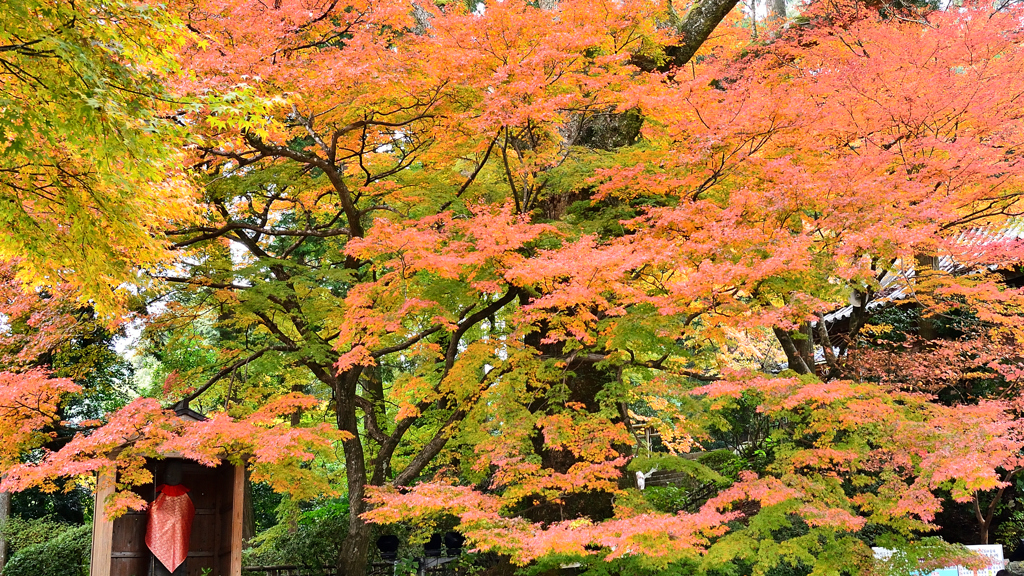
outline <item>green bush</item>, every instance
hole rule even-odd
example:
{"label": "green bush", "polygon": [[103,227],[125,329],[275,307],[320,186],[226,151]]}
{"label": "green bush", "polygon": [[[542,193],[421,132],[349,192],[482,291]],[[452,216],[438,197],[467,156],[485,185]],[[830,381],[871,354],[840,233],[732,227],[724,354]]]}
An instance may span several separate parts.
{"label": "green bush", "polygon": [[87,576],[91,541],[91,531],[89,526],[80,526],[65,530],[52,540],[28,546],[15,553],[3,570],[2,576]]}
{"label": "green bush", "polygon": [[245,565],[298,565],[315,566],[334,565],[342,543],[347,534],[349,505],[345,498],[302,503],[298,503],[285,499],[279,507],[279,523],[258,535],[252,542],[253,548],[246,551],[244,561]]}
{"label": "green bush", "polygon": [[24,548],[53,540],[65,532],[74,528],[72,525],[58,521],[51,517],[27,519],[16,516],[12,516],[0,527],[0,531],[7,540],[10,552],[13,554]]}

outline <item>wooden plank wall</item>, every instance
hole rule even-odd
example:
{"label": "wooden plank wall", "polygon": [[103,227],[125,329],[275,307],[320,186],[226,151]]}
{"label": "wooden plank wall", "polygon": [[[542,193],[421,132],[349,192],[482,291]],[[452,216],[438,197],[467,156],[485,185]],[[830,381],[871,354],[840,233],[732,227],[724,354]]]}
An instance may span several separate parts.
{"label": "wooden plank wall", "polygon": [[[216,468],[209,468],[193,463],[185,463],[182,472],[182,484],[190,489],[189,495],[196,510],[191,533],[187,566],[187,576],[201,576],[204,569],[209,569],[212,576],[241,576],[242,517],[245,479],[244,468],[224,463]],[[128,513],[110,523],[101,513],[103,501],[115,491],[114,475],[102,475],[98,478],[90,576],[149,576],[153,569],[153,560],[144,542],[148,517],[146,511]],[[148,502],[153,500],[154,487],[151,483],[136,490]],[[151,467],[157,480],[162,479],[163,463],[156,463]]]}
{"label": "wooden plank wall", "polygon": [[219,551],[218,546],[219,505],[222,498],[219,479],[223,466],[214,469],[205,467],[192,463],[186,463],[183,467],[182,484],[190,490],[188,494],[192,500],[196,513],[192,526],[187,563],[187,576],[201,576],[204,569],[208,569],[213,576],[221,576],[217,569]]}
{"label": "wooden plank wall", "polygon": [[[92,576],[146,576],[150,574],[151,568],[151,556],[145,543],[146,528],[148,521],[148,515],[146,510],[140,511],[130,511],[117,519],[113,523],[111,542],[107,548],[110,559],[110,568],[108,572]],[[155,486],[151,483],[133,489],[147,502],[152,502],[154,495]],[[155,467],[155,463],[149,463],[146,468],[153,472]]]}

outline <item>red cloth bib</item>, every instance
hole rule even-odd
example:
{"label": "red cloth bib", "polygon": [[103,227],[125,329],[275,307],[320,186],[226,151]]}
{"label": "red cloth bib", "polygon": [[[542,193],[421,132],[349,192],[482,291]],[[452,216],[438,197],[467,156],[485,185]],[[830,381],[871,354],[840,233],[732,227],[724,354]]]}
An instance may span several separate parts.
{"label": "red cloth bib", "polygon": [[192,524],[195,514],[194,505],[187,493],[189,490],[183,486],[159,485],[157,489],[158,495],[150,505],[146,539],[146,544],[156,558],[171,572],[184,562],[188,553]]}

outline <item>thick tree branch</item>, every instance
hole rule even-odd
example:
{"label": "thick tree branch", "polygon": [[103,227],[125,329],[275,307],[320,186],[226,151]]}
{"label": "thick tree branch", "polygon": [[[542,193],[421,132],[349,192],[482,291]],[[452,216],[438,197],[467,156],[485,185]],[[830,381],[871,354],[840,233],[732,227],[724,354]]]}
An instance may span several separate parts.
{"label": "thick tree branch", "polygon": [[371,351],[370,356],[376,359],[386,355],[404,350],[415,344],[428,336],[441,330],[443,326],[439,324],[427,329],[397,344]]}
{"label": "thick tree branch", "polygon": [[356,395],[353,399],[354,405],[362,409],[366,416],[365,424],[367,434],[375,441],[381,445],[387,442],[388,436],[380,429],[373,403],[361,396]]}
{"label": "thick tree branch", "polygon": [[337,192],[348,221],[349,236],[358,237],[363,236],[365,232],[360,221],[359,212],[355,205],[348,187],[341,174],[332,163],[313,153],[300,152],[287,147],[270,144],[253,134],[247,133],[245,137],[247,143],[263,155],[294,160],[304,164],[318,168],[323,171]]}
{"label": "thick tree branch", "polygon": [[823,350],[825,360],[832,369],[836,370],[840,369],[836,355],[833,349],[824,317],[825,316],[819,313],[818,320],[818,325],[819,335]]}
{"label": "thick tree branch", "polygon": [[520,292],[519,287],[511,286],[504,296],[459,322],[458,327],[452,335],[449,344],[446,354],[445,365],[443,378],[450,370],[454,364],[458,350],[458,345],[463,335],[476,324],[493,315],[510,303],[519,296]]}
{"label": "thick tree branch", "polygon": [[263,325],[279,340],[283,342],[288,346],[296,350],[298,347],[294,340],[286,334],[284,332],[277,323],[264,312],[258,311],[253,311],[254,315],[258,317]]}
{"label": "thick tree branch", "polygon": [[701,0],[692,7],[684,18],[678,22],[677,29],[681,38],[681,42],[675,45],[665,47],[664,51],[667,58],[665,62],[660,64],[653,60],[638,56],[633,57],[634,64],[646,71],[651,71],[655,70],[665,72],[682,66],[688,63],[729,12],[738,4],[738,0]]}
{"label": "thick tree branch", "polygon": [[295,347],[276,345],[265,347],[244,358],[238,360],[230,365],[223,368],[192,393],[182,398],[180,402],[186,404],[194,400],[204,393],[216,383],[236,370],[254,361],[270,351],[295,351]]}
{"label": "thick tree branch", "polygon": [[[491,141],[487,148],[483,159],[479,162],[474,170],[463,184],[455,195],[455,199],[461,198],[461,196],[475,180],[482,169],[486,164],[493,149],[501,133],[500,131]],[[439,212],[443,212],[451,205],[454,199],[446,202],[440,207]]]}
{"label": "thick tree branch", "polygon": [[789,368],[800,374],[813,374],[812,370],[807,364],[797,348],[789,332],[774,326],[773,331],[780,343],[787,357],[789,364]]}
{"label": "thick tree branch", "polygon": [[[669,359],[668,355],[665,355],[656,360],[650,361],[644,361],[636,360],[631,351],[630,354],[632,359],[626,364],[660,370],[665,370],[677,375],[686,377],[703,382],[715,382],[720,380],[719,376],[712,374],[705,374],[697,371],[691,370],[671,368],[665,368],[664,363]],[[577,353],[563,356],[543,355],[540,358],[562,360],[570,363],[575,362],[581,362],[594,364],[605,361],[609,359],[609,355],[605,354],[591,353]]]}
{"label": "thick tree branch", "polygon": [[671,65],[677,67],[685,65],[703,44],[726,15],[738,4],[738,0],[702,0],[693,6],[679,25],[678,29],[683,39],[683,43],[665,50],[667,54],[671,59]]}
{"label": "thick tree branch", "polygon": [[[458,349],[458,344],[464,334],[474,326],[486,318],[494,314],[519,296],[520,290],[516,287],[510,287],[504,296],[482,309],[459,321],[456,329],[453,333],[446,353],[444,370],[441,379],[447,375],[454,364]],[[405,434],[418,419],[418,416],[407,416],[396,423],[395,430],[381,443],[372,475],[373,481],[379,484],[383,482],[384,473],[392,456]],[[404,349],[441,328],[436,326],[400,344]],[[422,401],[416,407],[418,413],[422,413],[428,409],[433,402]],[[390,348],[391,352],[399,351],[396,346]],[[436,442],[442,442],[439,438],[435,437]],[[438,448],[443,447],[443,441]]]}
{"label": "thick tree branch", "polygon": [[251,288],[251,286],[246,286],[230,283],[217,282],[212,280],[200,277],[189,277],[167,276],[150,274],[150,277],[159,280],[163,280],[169,282],[187,284],[218,289],[237,290],[245,290]]}
{"label": "thick tree branch", "polygon": [[433,437],[395,478],[391,483],[395,486],[404,486],[413,481],[422,471],[440,452],[446,444],[453,431],[453,427],[464,418],[475,405],[475,401],[491,384],[494,380],[512,370],[511,364],[507,363],[503,368],[493,368],[481,380],[481,385],[476,391],[472,399],[467,399],[457,408],[453,412],[440,427]]}
{"label": "thick tree branch", "polygon": [[241,222],[230,222],[218,228],[202,226],[166,231],[165,234],[169,236],[176,236],[199,233],[201,235],[173,244],[172,248],[182,248],[200,242],[220,237],[236,230],[246,230],[269,236],[317,237],[322,238],[341,236],[349,236],[350,232],[347,228],[292,230],[277,228],[269,228],[252,225]]}

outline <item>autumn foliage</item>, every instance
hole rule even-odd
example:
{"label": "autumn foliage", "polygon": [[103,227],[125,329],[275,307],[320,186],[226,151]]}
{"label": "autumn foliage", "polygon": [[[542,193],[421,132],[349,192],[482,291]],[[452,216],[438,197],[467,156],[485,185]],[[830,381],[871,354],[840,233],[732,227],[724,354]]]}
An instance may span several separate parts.
{"label": "autumn foliage", "polygon": [[[747,563],[759,574],[783,562],[823,572],[871,570],[866,532],[913,539],[934,529],[943,506],[974,503],[1004,491],[1022,463],[1019,397],[1022,295],[1013,283],[1024,249],[1019,239],[1024,61],[1019,8],[970,4],[947,11],[826,1],[809,2],[795,19],[752,31],[748,16],[724,2],[721,21],[689,58],[698,12],[649,1],[490,2],[472,10],[460,3],[176,0],[167,9],[186,24],[180,56],[186,67],[166,84],[181,106],[171,114],[190,134],[178,151],[203,196],[163,230],[171,257],[143,267],[137,290],[164,303],[142,314],[146,345],[164,358],[162,398],[140,398],[58,449],[13,466],[75,385],[34,370],[11,374],[4,415],[6,489],[46,485],[54,478],[117,469],[124,488],[149,481],[142,458],[179,454],[206,464],[223,453],[247,461],[260,478],[298,494],[347,493],[351,503],[350,533],[338,563],[347,575],[362,572],[372,523],[456,521],[475,549],[503,554],[518,564],[570,558],[632,563],[655,571],[673,563],[711,572],[731,562]],[[629,467],[646,459],[688,471],[708,493],[670,510],[633,484]],[[724,445],[738,455],[760,441],[762,455],[726,472],[699,459]],[[916,334],[898,342],[874,315],[884,310],[914,310]],[[166,409],[183,399],[211,414],[208,421],[186,425]],[[739,414],[764,427],[731,444],[723,439]],[[124,491],[110,510],[142,504]],[[956,396],[972,378],[989,387]],[[48,344],[38,339],[24,342],[22,356]],[[42,408],[31,414],[19,409],[29,396]]]}
{"label": "autumn foliage", "polygon": [[6,231],[0,239],[0,254],[5,260],[20,259],[19,277],[34,284],[73,283],[84,298],[111,315],[128,297],[119,285],[133,278],[137,263],[163,261],[166,255],[159,233],[171,220],[189,213],[192,190],[183,174],[178,145],[182,135],[164,107],[170,96],[161,81],[179,69],[175,51],[183,40],[183,26],[173,15],[143,3],[46,0],[27,0],[0,5],[0,51],[0,141],[0,214]]}

